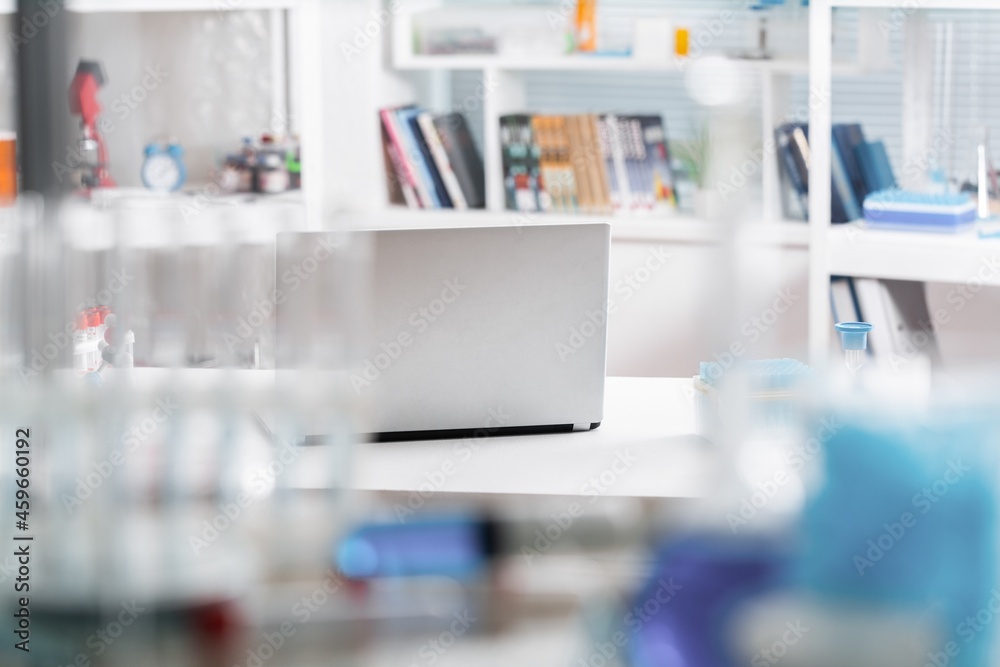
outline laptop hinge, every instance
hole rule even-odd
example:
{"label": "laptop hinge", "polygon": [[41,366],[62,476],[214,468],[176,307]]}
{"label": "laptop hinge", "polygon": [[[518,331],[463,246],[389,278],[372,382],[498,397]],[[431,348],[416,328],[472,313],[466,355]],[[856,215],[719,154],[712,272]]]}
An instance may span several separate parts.
{"label": "laptop hinge", "polygon": [[572,429],[574,432],[579,431],[586,431],[591,429],[591,425],[590,421],[585,423],[577,423],[573,424],[573,428]]}

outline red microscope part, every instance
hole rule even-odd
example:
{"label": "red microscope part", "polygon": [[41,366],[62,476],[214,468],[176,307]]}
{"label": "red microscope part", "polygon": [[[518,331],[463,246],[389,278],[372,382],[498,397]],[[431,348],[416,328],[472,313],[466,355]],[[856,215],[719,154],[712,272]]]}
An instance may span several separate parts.
{"label": "red microscope part", "polygon": [[93,141],[97,150],[97,165],[91,165],[92,173],[84,178],[84,187],[114,187],[115,183],[107,169],[108,158],[106,144],[98,126],[100,115],[102,108],[97,98],[100,89],[106,81],[103,68],[99,62],[81,60],[70,86],[69,99],[71,113],[80,116],[83,135],[83,145]]}

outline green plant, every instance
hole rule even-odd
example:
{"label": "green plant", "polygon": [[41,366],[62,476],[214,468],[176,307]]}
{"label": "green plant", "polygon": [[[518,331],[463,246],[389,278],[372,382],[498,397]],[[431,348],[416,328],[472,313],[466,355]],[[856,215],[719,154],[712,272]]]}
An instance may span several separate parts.
{"label": "green plant", "polygon": [[690,139],[676,143],[674,149],[676,157],[681,161],[688,176],[699,189],[704,189],[709,170],[709,162],[711,154],[711,138],[708,124],[703,122],[696,125],[692,130]]}

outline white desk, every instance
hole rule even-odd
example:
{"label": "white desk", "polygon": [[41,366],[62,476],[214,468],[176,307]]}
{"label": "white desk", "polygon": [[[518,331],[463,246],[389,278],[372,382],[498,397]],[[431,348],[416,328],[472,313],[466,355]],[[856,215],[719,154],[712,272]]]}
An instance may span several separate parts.
{"label": "white desk", "polygon": [[665,497],[696,497],[704,493],[710,479],[714,447],[694,434],[694,410],[687,379],[607,378],[605,420],[598,429],[588,432],[502,437],[480,440],[446,440],[360,444],[353,453],[352,487],[363,490],[426,491],[457,493],[582,495]]}
{"label": "white desk", "polygon": [[[596,430],[587,432],[466,439],[357,444],[349,454],[334,452],[323,446],[301,448],[297,461],[294,486],[312,488],[329,486],[320,473],[337,469],[344,472],[336,474],[348,488],[369,491],[610,496],[687,498],[703,495],[711,481],[716,448],[694,434],[694,408],[688,379],[607,378],[604,423]],[[239,371],[185,370],[177,374],[189,384],[205,390],[224,377],[241,386],[264,386],[274,378],[273,371]],[[269,461],[269,444],[260,429],[247,429],[237,460],[255,469]],[[170,376],[170,371],[158,369],[136,369],[136,382],[148,388]],[[196,429],[201,441],[194,450],[211,449],[212,429]]]}

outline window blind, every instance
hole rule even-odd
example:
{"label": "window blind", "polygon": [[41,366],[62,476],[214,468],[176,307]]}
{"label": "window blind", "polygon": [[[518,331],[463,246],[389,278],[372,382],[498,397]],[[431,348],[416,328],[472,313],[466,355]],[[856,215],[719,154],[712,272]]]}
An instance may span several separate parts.
{"label": "window blind", "polygon": [[[995,128],[990,137],[991,153],[1000,160],[1000,67],[1000,41],[992,37],[1000,32],[1000,12],[937,10],[928,12],[936,55],[934,69],[925,75],[934,78],[936,130],[950,136],[949,146],[941,155],[940,165],[952,179],[965,180],[974,178],[976,148],[986,126]],[[563,113],[612,111],[663,114],[671,141],[688,138],[705,113],[687,93],[682,75],[657,73],[572,72],[525,72],[528,111]],[[713,36],[704,53],[736,53],[751,46],[758,14],[745,9],[745,0],[707,0],[696,3],[673,0],[599,0],[600,39],[613,48],[628,44],[637,18],[648,16],[667,16],[676,24],[690,27],[693,41],[717,27],[724,12],[733,12],[718,37]],[[833,88],[833,122],[860,122],[869,140],[884,140],[898,177],[902,164],[903,68],[904,27],[893,20],[881,25],[888,41],[892,66],[888,70],[857,76],[835,77]],[[837,9],[834,13],[834,60],[853,60],[857,47],[858,9]],[[771,44],[778,53],[787,52],[788,43],[807,43],[808,22],[803,10],[800,21],[790,24],[797,33],[790,37],[786,23],[778,34],[771,33]],[[452,89],[456,104],[474,91],[480,80],[476,71],[452,74]],[[808,103],[808,75],[792,76],[788,113]],[[478,140],[482,141],[481,115],[473,114],[470,120]],[[468,6],[490,4],[485,0],[451,0],[451,4]],[[759,89],[747,102],[754,112],[760,109]],[[944,53],[950,42],[950,95]]]}

